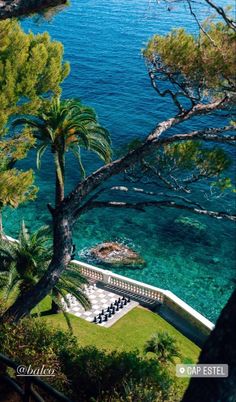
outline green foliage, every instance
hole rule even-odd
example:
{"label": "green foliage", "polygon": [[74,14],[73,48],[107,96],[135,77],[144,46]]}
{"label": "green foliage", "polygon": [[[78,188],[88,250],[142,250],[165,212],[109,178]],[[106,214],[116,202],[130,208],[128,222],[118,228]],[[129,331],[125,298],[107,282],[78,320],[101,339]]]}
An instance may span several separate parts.
{"label": "green foliage", "polygon": [[146,353],[150,352],[155,354],[159,362],[160,362],[165,364],[170,362],[173,363],[175,357],[180,357],[180,353],[179,348],[176,342],[176,339],[170,335],[166,332],[162,332],[155,334],[146,344],[144,349]]}
{"label": "green foliage", "polygon": [[232,190],[230,191],[234,192],[236,191],[235,188],[232,183],[231,179],[227,177],[223,177],[225,178],[220,178],[218,181],[214,182],[213,181],[213,186],[217,187],[221,190],[220,191]]}
{"label": "green foliage", "polygon": [[166,399],[172,382],[167,372],[158,365],[156,361],[151,359],[147,360],[139,356],[137,352],[121,352],[123,353],[113,352],[107,354],[93,347],[87,347],[78,350],[71,365],[71,359],[66,364],[66,371],[73,388],[74,393],[78,396],[79,400],[88,401],[93,398],[97,401],[104,401],[108,400],[108,396],[117,395],[117,400],[121,400],[127,393],[127,383],[132,381],[132,385],[139,386],[142,384],[146,386],[155,388],[162,396],[160,400]]}
{"label": "green foliage", "polygon": [[[135,383],[131,380],[124,384],[124,395],[123,397],[119,396],[119,402],[131,402],[135,401],[150,402],[159,402],[163,400],[162,392],[158,390],[158,388],[152,385],[151,386],[143,382],[138,383],[140,384]],[[118,395],[111,400],[111,402],[116,402],[118,399]],[[167,400],[171,400],[172,401],[173,400],[168,397],[167,396]]]}
{"label": "green foliage", "polygon": [[120,146],[120,147],[114,150],[114,157],[116,158],[120,158],[127,154],[127,153],[132,151],[134,150],[143,144],[143,140],[139,138],[134,138],[129,142]]}
{"label": "green foliage", "polygon": [[193,87],[200,86],[207,91],[213,89],[215,95],[222,91],[235,90],[235,68],[236,58],[235,54],[232,50],[236,45],[236,36],[234,31],[225,24],[217,22],[217,23],[207,20],[204,25],[207,35],[200,30],[199,37],[187,33],[184,29],[176,29],[165,36],[155,35],[149,42],[144,52],[144,56],[150,63],[155,64],[159,59],[163,64],[165,69],[171,73],[175,74],[181,73],[187,80],[191,82]]}
{"label": "green foliage", "polygon": [[142,174],[150,178],[150,176],[156,180],[161,179],[168,188],[175,190],[185,190],[191,192],[191,186],[200,181],[207,180],[208,184],[217,188],[221,191],[233,191],[233,185],[230,178],[226,176],[231,165],[231,159],[225,150],[219,147],[206,145],[199,141],[192,141],[183,141],[165,145],[146,157],[142,162]]}
{"label": "green foliage", "polygon": [[31,169],[25,172],[14,168],[17,161],[24,158],[29,150],[33,147],[35,141],[29,131],[25,129],[21,136],[17,136],[9,139],[4,139],[0,140],[0,178],[1,176],[0,185],[0,209],[6,206],[10,206],[14,208],[18,207],[19,204],[36,198],[37,188],[33,185],[34,179],[34,174]]}
{"label": "green foliage", "polygon": [[0,125],[0,132],[3,131],[9,117],[13,114],[28,112],[26,113],[34,112],[42,103],[41,96],[56,94],[60,93],[60,84],[68,74],[69,70],[68,64],[63,64],[63,48],[61,43],[51,41],[50,36],[46,33],[35,35],[32,33],[26,34],[21,28],[19,23],[15,20],[0,21]]}
{"label": "green foliage", "polygon": [[56,185],[57,202],[60,202],[64,196],[65,165],[65,153],[70,150],[75,155],[79,162],[80,169],[83,177],[85,176],[84,168],[81,159],[80,151],[81,147],[94,152],[105,162],[109,162],[111,159],[110,137],[108,131],[98,124],[96,115],[93,109],[82,105],[78,100],[61,100],[58,96],[48,105],[41,108],[36,116],[19,118],[14,121],[13,126],[20,126],[24,125],[32,130],[32,134],[37,141],[38,150],[37,155],[37,165],[40,166],[41,159],[45,151],[49,147],[54,156],[54,160],[57,180]]}
{"label": "green foliage", "polygon": [[31,319],[25,319],[16,325],[3,324],[0,328],[0,334],[1,352],[21,364],[35,368],[43,366],[55,369],[56,375],[47,379],[51,384],[66,393],[75,401],[98,401],[102,402],[109,401],[150,401],[150,397],[156,397],[151,401],[168,401],[172,391],[173,383],[170,373],[153,359],[146,359],[135,352],[117,352],[107,353],[94,347],[82,348],[78,346],[76,338],[67,332],[54,329],[39,320]]}
{"label": "green foliage", "polygon": [[0,171],[11,169],[16,163],[18,161],[25,158],[28,152],[35,144],[35,140],[28,129],[26,129],[19,135],[8,138],[4,137],[1,137],[0,144]]}
{"label": "green foliage", "polygon": [[230,159],[226,152],[222,148],[216,147],[208,147],[204,146],[201,142],[193,141],[185,141],[183,142],[164,146],[164,151],[160,161],[163,167],[164,166],[170,163],[176,166],[180,169],[187,170],[191,170],[196,169],[203,175],[207,177],[214,177],[219,175],[226,170],[227,170],[231,163]]}
{"label": "green foliage", "polygon": [[97,153],[102,160],[109,162],[111,158],[110,139],[108,131],[98,124],[96,115],[93,109],[82,105],[78,100],[61,100],[59,97],[54,99],[51,103],[44,108],[40,109],[36,117],[17,119],[13,122],[14,126],[23,124],[32,129],[32,133],[37,140],[39,145],[38,156],[39,161],[46,148],[50,145],[52,153],[64,153],[70,149],[76,156],[80,151],[80,147],[84,147]]}
{"label": "green foliage", "polygon": [[[0,242],[0,288],[2,295],[2,301],[14,300],[20,294],[27,292],[43,275],[47,269],[52,256],[52,245],[49,228],[47,227],[42,227],[33,234],[29,234],[23,222],[17,242],[13,242],[3,239]],[[61,276],[58,282],[52,290],[50,296],[63,311],[64,309],[60,301],[60,297],[64,297],[69,293],[75,296],[78,301],[86,308],[90,307],[90,302],[82,290],[82,285],[88,282],[81,274],[77,266],[71,265],[67,269]]]}
{"label": "green foliage", "polygon": [[48,248],[48,228],[44,227],[39,230],[30,236],[23,222],[20,232],[18,241],[14,242],[2,239],[0,245],[1,278],[1,288],[3,292],[3,299],[7,300],[12,295],[17,296],[18,291],[22,294],[31,288],[37,281],[41,272],[47,268],[49,261],[51,257],[51,253]]}
{"label": "green foliage", "polygon": [[32,319],[25,319],[16,325],[12,324],[5,324],[0,326],[0,336],[1,352],[18,363],[27,366],[31,365],[33,369],[41,368],[43,365],[48,368],[55,370],[56,375],[53,377],[47,377],[47,382],[59,389],[63,391],[67,390],[67,379],[65,373],[63,373],[60,357],[64,353],[70,354],[77,346],[77,341],[69,332],[65,332],[53,329],[52,327],[38,320]]}
{"label": "green foliage", "polygon": [[33,185],[34,179],[34,174],[32,170],[26,172],[20,171],[16,169],[12,169],[7,171],[0,173],[1,177],[0,186],[0,209],[6,206],[10,206],[14,208],[18,207],[19,204],[30,200],[34,200],[37,192],[37,188]]}
{"label": "green foliage", "polygon": [[61,44],[56,42],[52,42],[47,33],[36,35],[32,33],[26,34],[21,28],[19,24],[16,20],[7,20],[5,21],[0,21],[0,136],[0,209],[6,206],[16,207],[21,203],[26,201],[36,199],[37,188],[33,185],[34,179],[34,175],[32,169],[24,172],[14,167],[17,161],[26,157],[29,150],[34,146],[35,140],[26,128],[21,134],[14,137],[2,137],[8,130],[7,122],[11,116],[20,113],[34,113],[42,104],[46,102],[45,97],[49,97],[60,93],[60,84],[67,75],[70,67],[62,62],[63,54],[63,48]]}
{"label": "green foliage", "polygon": [[[99,326],[93,325],[85,320],[70,314],[70,320],[73,327],[73,332],[76,336],[81,347],[88,346],[94,346],[100,350],[108,352],[112,351],[121,352],[125,352],[139,350],[139,355],[143,356],[144,345],[147,341],[155,332],[166,331],[176,339],[180,348],[181,360],[177,359],[177,362],[181,362],[183,358],[191,359],[193,363],[197,362],[200,350],[197,346],[156,313],[140,307],[136,307],[119,320],[110,328],[106,328]],[[48,316],[44,316],[39,319],[46,321],[51,326],[58,327],[62,329],[67,329],[66,324],[62,314],[56,314]],[[184,379],[180,382],[178,378],[177,383],[179,387],[178,392],[175,388],[175,397],[172,401],[179,401],[188,383],[188,379]],[[43,310],[48,310],[47,300],[44,300],[41,304]],[[173,373],[174,367],[168,364],[167,369]],[[121,400],[117,396],[114,402]],[[147,355],[146,358],[149,359],[152,355]],[[127,382],[123,385],[126,389]],[[138,402],[143,399],[137,399]]]}

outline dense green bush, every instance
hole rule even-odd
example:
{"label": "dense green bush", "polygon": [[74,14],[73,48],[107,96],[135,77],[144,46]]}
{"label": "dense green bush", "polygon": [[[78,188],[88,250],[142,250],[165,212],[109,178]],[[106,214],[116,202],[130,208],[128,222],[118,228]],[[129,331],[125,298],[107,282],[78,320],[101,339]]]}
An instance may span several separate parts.
{"label": "dense green bush", "polygon": [[104,401],[112,393],[119,395],[120,400],[127,395],[127,384],[132,384],[132,390],[137,393],[137,388],[140,384],[144,384],[148,388],[152,388],[166,399],[171,385],[171,381],[167,372],[153,359],[147,360],[140,356],[137,351],[127,352],[112,352],[108,354],[103,351],[99,350],[94,347],[86,347],[78,349],[76,354],[72,360],[66,361],[65,366],[68,378],[71,382],[75,394],[79,396],[79,400],[88,401],[92,397],[96,400]]}
{"label": "dense green bush", "polygon": [[43,365],[55,369],[56,377],[49,377],[45,379],[58,389],[70,396],[74,401],[83,402],[91,401],[110,402],[116,401],[127,402],[154,402],[174,400],[169,398],[173,388],[173,382],[169,372],[154,359],[149,359],[139,355],[139,351],[125,352],[113,352],[107,353],[94,347],[79,347],[76,338],[68,332],[51,328],[40,319],[23,319],[18,325],[3,324],[0,329],[0,338],[1,352],[20,364],[37,368]]}
{"label": "dense green bush", "polygon": [[31,366],[34,370],[43,366],[52,369],[54,369],[56,374],[55,377],[47,377],[47,381],[61,391],[66,391],[68,381],[64,373],[61,365],[60,354],[65,350],[69,351],[73,349],[77,346],[77,340],[69,333],[53,329],[46,325],[42,321],[34,319],[24,319],[18,324],[5,324],[0,326],[0,352],[4,354],[16,362],[27,366]]}

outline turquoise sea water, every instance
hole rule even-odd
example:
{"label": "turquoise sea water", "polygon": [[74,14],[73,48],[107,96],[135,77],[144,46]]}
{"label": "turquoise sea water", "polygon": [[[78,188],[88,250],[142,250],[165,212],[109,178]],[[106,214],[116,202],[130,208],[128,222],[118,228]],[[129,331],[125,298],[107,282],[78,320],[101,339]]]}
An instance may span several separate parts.
{"label": "turquoise sea water", "polygon": [[[110,130],[114,148],[118,148],[133,138],[146,136],[156,123],[166,118],[175,112],[169,99],[159,99],[151,87],[141,51],[148,39],[155,33],[167,33],[172,27],[184,26],[191,31],[195,29],[195,24],[186,9],[176,9],[169,12],[166,8],[158,6],[156,1],[130,0],[72,0],[70,6],[56,16],[49,22],[36,17],[22,21],[23,29],[35,32],[49,31],[53,39],[62,41],[65,48],[65,59],[71,63],[71,73],[63,85],[63,97],[80,97],[84,102],[96,108],[101,123]],[[150,208],[144,213],[128,210],[100,210],[92,211],[83,216],[75,227],[74,238],[77,248],[77,258],[88,260],[87,250],[99,242],[115,240],[129,245],[140,253],[147,263],[142,270],[119,268],[112,270],[119,273],[156,286],[169,289],[211,320],[215,320],[234,287],[235,269],[234,263],[235,253],[234,237],[235,231],[233,224],[202,217],[175,210]],[[37,173],[37,182],[41,188],[36,202],[25,205],[14,211],[7,210],[4,216],[6,231],[15,237],[21,218],[25,219],[27,225],[36,228],[50,219],[46,204],[52,201],[54,178],[50,155],[46,155],[43,162],[43,169]],[[205,230],[200,232],[177,225],[175,219],[184,216],[192,217],[205,225]],[[79,178],[78,166],[74,160],[68,158],[67,163],[70,168],[67,177],[67,190],[71,189],[77,182]],[[208,203],[208,207],[222,209],[230,207],[233,202],[231,196],[215,203]],[[86,159],[88,171],[98,166],[98,161],[89,154]],[[35,166],[35,156],[33,152],[23,164],[24,167]],[[197,120],[180,127],[185,130],[191,130],[197,127]],[[205,118],[201,118],[200,125],[206,122]],[[205,15],[206,11],[199,9],[200,14]]]}

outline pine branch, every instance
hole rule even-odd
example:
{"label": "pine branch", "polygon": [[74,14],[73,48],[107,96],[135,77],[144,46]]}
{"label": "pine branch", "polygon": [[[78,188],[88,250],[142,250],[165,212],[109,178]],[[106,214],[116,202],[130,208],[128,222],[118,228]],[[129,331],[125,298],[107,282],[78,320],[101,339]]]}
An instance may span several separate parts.
{"label": "pine branch", "polygon": [[181,134],[167,138],[159,139],[160,136],[169,129],[191,118],[199,115],[211,113],[213,111],[223,107],[228,101],[227,97],[222,100],[205,105],[201,104],[197,105],[186,114],[168,119],[158,124],[152,132],[148,136],[145,142],[135,149],[129,152],[123,157],[103,166],[89,176],[75,187],[75,189],[66,197],[55,211],[57,213],[63,213],[72,221],[76,219],[76,212],[81,205],[81,203],[91,192],[96,190],[98,186],[106,181],[107,179],[124,171],[142,159],[146,155],[152,151],[158,146],[176,141],[190,140],[195,139],[201,139],[205,141],[212,141],[226,143],[234,140],[233,136],[224,140],[224,137],[219,136],[220,133],[236,129],[232,126],[220,128],[208,129],[197,131],[187,134]]}
{"label": "pine branch", "polygon": [[236,222],[236,215],[228,214],[227,212],[221,211],[220,212],[216,211],[207,210],[202,208],[198,208],[190,205],[179,204],[174,201],[164,200],[158,201],[146,201],[134,203],[123,202],[117,201],[96,201],[90,204],[90,209],[95,208],[118,208],[135,209],[144,212],[146,207],[167,207],[184,210],[200,215],[206,215],[213,218],[220,219],[225,219],[230,220]]}

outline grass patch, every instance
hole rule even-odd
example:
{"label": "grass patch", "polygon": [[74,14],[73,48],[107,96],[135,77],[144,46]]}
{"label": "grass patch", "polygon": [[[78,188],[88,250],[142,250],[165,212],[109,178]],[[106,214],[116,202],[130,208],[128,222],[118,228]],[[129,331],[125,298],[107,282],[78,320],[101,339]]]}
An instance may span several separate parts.
{"label": "grass patch", "polygon": [[[181,360],[191,360],[194,364],[197,360],[200,350],[196,345],[158,315],[148,310],[141,307],[137,307],[129,312],[113,325],[112,327],[108,328],[101,327],[87,322],[80,318],[70,315],[74,335],[78,338],[79,344],[82,346],[93,345],[100,349],[104,349],[108,351],[114,350],[127,351],[137,349],[142,352],[146,341],[156,332],[165,331],[176,338],[182,355]],[[59,327],[65,330],[67,329],[67,325],[62,314],[57,314],[39,318],[56,327]]]}
{"label": "grass patch", "polygon": [[[116,350],[119,351],[130,351],[136,349],[143,355],[144,346],[147,340],[156,332],[166,331],[171,335],[175,337],[182,357],[174,359],[176,363],[196,363],[201,349],[161,317],[147,309],[140,307],[136,307],[119,320],[110,328],[105,328],[88,322],[82,319],[70,314],[70,318],[74,334],[78,339],[78,343],[82,346],[86,346],[91,345],[103,350],[108,351]],[[67,325],[62,314],[58,314],[41,317],[40,319],[44,320],[49,324],[62,329],[67,330]],[[188,378],[176,378],[176,386],[177,400],[181,400],[189,382]],[[175,365],[171,364],[170,369],[174,377],[175,375]],[[44,300],[42,307],[48,309],[47,301]]]}

